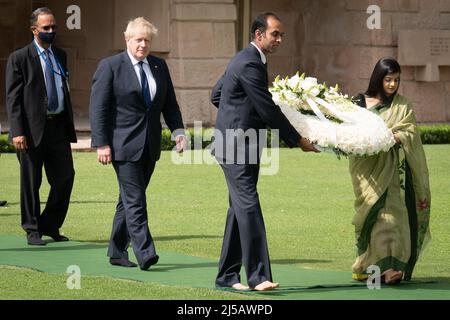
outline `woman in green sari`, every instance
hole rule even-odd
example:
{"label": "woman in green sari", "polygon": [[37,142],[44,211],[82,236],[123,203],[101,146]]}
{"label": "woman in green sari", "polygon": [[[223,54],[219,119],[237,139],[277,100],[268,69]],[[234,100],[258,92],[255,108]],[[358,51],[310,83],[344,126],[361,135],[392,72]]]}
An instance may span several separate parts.
{"label": "woman in green sari", "polygon": [[375,265],[380,268],[382,281],[389,284],[411,279],[413,269],[420,254],[430,236],[429,228],[430,206],[431,202],[427,164],[414,113],[410,102],[404,97],[397,93],[399,87],[401,70],[397,60],[390,58],[384,58],[377,63],[372,74],[368,89],[365,93],[358,96],[357,104],[379,115],[394,134],[396,145],[389,150],[372,156],[362,157],[350,156],[349,167],[355,195],[355,214],[353,220],[356,236],[357,258],[352,267],[354,280],[364,280],[368,278],[370,266]]}

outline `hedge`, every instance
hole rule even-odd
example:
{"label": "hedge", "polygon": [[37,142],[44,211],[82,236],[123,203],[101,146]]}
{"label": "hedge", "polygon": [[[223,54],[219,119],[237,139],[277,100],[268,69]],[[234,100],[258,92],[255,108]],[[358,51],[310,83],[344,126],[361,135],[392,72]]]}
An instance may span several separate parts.
{"label": "hedge", "polygon": [[[419,125],[418,128],[419,129],[422,141],[425,144],[450,144],[450,125]],[[172,150],[175,145],[175,141],[171,141],[171,135],[168,129],[163,129],[162,146],[162,150]],[[213,128],[203,129],[203,140],[196,132],[195,137],[200,141],[204,140],[202,144],[203,148],[210,144],[211,140],[214,130]],[[193,129],[189,129],[189,135],[191,138],[191,144],[194,140],[194,134]],[[281,139],[280,143],[280,147],[288,147]],[[271,135],[269,129],[268,140],[268,145],[270,146]]]}
{"label": "hedge", "polygon": [[15,150],[13,146],[8,142],[8,135],[4,134],[2,135],[0,135],[0,153],[11,153],[15,152]]}
{"label": "hedge", "polygon": [[[450,144],[450,125],[420,125],[418,126],[421,136],[423,144]],[[208,128],[195,131],[191,128],[187,130],[190,138],[191,148],[204,148],[211,143],[214,130],[213,128]],[[162,150],[172,150],[176,144],[172,140],[170,131],[168,129],[164,129],[162,133],[162,139],[161,146]],[[14,147],[9,144],[7,135],[0,135],[0,152],[3,153],[14,152]],[[280,141],[280,147],[286,147],[283,141]],[[270,145],[270,132],[269,130],[268,141],[268,145]]]}
{"label": "hedge", "polygon": [[424,144],[450,144],[450,125],[419,125],[418,127],[420,131],[421,137]]}

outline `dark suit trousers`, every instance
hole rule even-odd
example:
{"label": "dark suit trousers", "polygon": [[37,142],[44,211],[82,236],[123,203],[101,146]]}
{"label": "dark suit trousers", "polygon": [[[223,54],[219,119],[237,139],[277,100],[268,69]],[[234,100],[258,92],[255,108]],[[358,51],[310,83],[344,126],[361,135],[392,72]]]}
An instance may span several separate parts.
{"label": "dark suit trousers", "polygon": [[256,186],[258,181],[259,165],[221,164],[228,185],[230,206],[228,211],[223,243],[219,266],[219,270],[216,281],[216,286],[229,287],[236,283],[240,282],[240,274],[241,265],[244,264],[248,281],[248,285],[252,288],[267,280],[272,282],[272,277],[265,228],[258,195]]}
{"label": "dark suit trousers", "polygon": [[[39,232],[49,234],[59,233],[59,229],[62,225],[65,219],[68,209],[75,174],[70,144],[67,136],[66,123],[64,118],[58,117],[52,120],[47,120],[43,136],[40,144],[35,148],[29,148],[26,152],[17,154],[20,163],[21,203],[22,225],[23,229],[29,234]],[[42,182],[42,167],[44,166],[48,182],[50,186],[50,190],[47,202],[45,208],[41,215],[39,190]]]}
{"label": "dark suit trousers", "polygon": [[148,225],[148,220],[146,196],[146,190],[155,166],[155,161],[152,161],[149,156],[148,147],[146,147],[140,160],[135,162],[125,161],[114,161],[113,164],[118,180],[120,193],[112,228],[112,232],[108,252],[108,256],[112,258],[128,258],[127,249],[131,240],[131,242],[134,253],[140,266],[144,266],[145,262],[154,257],[156,253],[154,242],[150,233]]}

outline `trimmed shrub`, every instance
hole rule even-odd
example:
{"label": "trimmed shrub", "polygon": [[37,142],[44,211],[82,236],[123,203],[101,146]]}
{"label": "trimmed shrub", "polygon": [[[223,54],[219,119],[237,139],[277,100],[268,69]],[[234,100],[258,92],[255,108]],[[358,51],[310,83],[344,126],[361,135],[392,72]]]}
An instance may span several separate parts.
{"label": "trimmed shrub", "polygon": [[9,143],[8,139],[8,135],[4,134],[2,135],[0,135],[0,153],[13,153],[15,152],[15,148]]}
{"label": "trimmed shrub", "polygon": [[[198,130],[195,133],[193,128],[185,129],[190,145],[190,149],[203,149],[207,147],[212,141],[214,130],[213,128],[209,128]],[[162,133],[161,148],[163,150],[172,150],[175,146],[175,142],[172,138],[171,133],[169,129],[163,129]]]}
{"label": "trimmed shrub", "polygon": [[418,127],[421,137],[423,144],[450,144],[450,125],[419,125]]}
{"label": "trimmed shrub", "polygon": [[[418,129],[420,133],[423,144],[450,144],[450,125],[419,125]],[[212,143],[213,140],[214,128],[204,128],[195,132],[193,128],[186,129],[190,144],[190,149],[194,149],[205,148]],[[171,133],[169,129],[163,129],[162,133],[161,150],[172,150],[175,146],[175,141],[172,141]],[[0,153],[14,153],[15,151],[14,147],[9,143],[7,134],[0,135]],[[267,145],[271,146],[271,130],[268,130],[268,135],[267,137],[268,141]],[[288,147],[281,139],[278,145],[282,148]]]}

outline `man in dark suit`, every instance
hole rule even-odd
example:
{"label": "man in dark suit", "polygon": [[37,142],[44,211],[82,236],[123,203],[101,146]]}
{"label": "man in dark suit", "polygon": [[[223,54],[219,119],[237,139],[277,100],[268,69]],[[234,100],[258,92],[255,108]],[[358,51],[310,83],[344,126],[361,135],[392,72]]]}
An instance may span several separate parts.
{"label": "man in dark suit", "polygon": [[165,61],[150,54],[151,41],[157,30],[152,24],[143,18],[137,18],[129,22],[125,35],[127,50],[121,53],[101,61],[93,79],[90,109],[92,136],[92,146],[97,148],[98,161],[105,165],[112,162],[119,182],[120,193],[113,225],[108,254],[111,264],[127,267],[136,267],[135,263],[129,261],[127,250],[130,240],[140,268],[145,271],[159,260],[148,225],[146,189],[161,151],[161,126],[160,117],[162,113],[166,123],[176,137],[177,151],[181,152],[184,148],[184,133],[182,117],[176,98],[168,67]]}
{"label": "man in dark suit", "polygon": [[271,290],[279,286],[273,282],[272,277],[265,228],[257,191],[257,186],[261,148],[261,136],[257,133],[269,126],[273,129],[278,129],[281,137],[290,147],[300,146],[303,151],[317,151],[307,139],[301,137],[274,103],[268,90],[268,79],[266,61],[266,55],[274,52],[281,43],[284,32],[279,18],[274,13],[263,13],[258,16],[252,25],[252,43],[233,58],[228,65],[225,73],[215,86],[212,93],[212,103],[219,108],[216,123],[214,153],[224,172],[229,192],[229,206],[219,267],[216,283],[216,287],[231,287],[237,290],[245,290],[249,288],[241,283],[240,274],[241,265],[244,264],[250,288],[259,291]]}
{"label": "man in dark suit", "polygon": [[[5,200],[0,200],[0,207],[5,206],[7,205],[7,201]],[[0,136],[2,131],[1,124],[0,122],[0,124]],[[0,155],[1,157],[1,152]]]}
{"label": "man in dark suit", "polygon": [[[33,12],[30,20],[34,41],[25,47],[12,53],[8,59],[6,71],[7,109],[10,124],[10,137],[16,149],[20,166],[22,227],[27,233],[28,245],[45,245],[41,235],[51,236],[55,241],[68,241],[68,238],[59,233],[67,213],[75,174],[73,164],[70,142],[76,142],[72,109],[67,82],[66,52],[52,45],[56,32],[56,22],[52,11],[47,8],[39,8]],[[43,165],[51,188],[45,208],[41,215],[39,192],[42,179],[42,169]]]}

